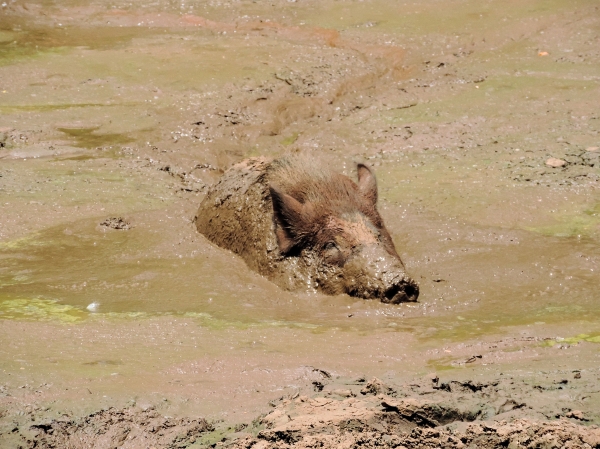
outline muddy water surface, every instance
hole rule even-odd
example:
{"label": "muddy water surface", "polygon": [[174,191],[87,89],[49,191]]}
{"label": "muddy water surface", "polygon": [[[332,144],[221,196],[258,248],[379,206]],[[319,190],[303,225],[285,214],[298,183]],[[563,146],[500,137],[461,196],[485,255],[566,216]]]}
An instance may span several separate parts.
{"label": "muddy water surface", "polygon": [[[596,364],[600,324],[600,207],[599,24],[596,2],[532,1],[521,2],[384,2],[194,2],[172,3],[9,1],[0,10],[0,315],[3,366],[0,383],[11,395],[6,404],[44,404],[40,415],[141,401],[172,406],[174,412],[225,415],[235,409],[250,416],[271,397],[309,385],[320,368],[341,374],[414,375],[437,369],[496,371],[572,364],[579,369]],[[233,163],[254,155],[276,156],[289,151],[309,152],[352,176],[356,160],[371,164],[378,175],[381,211],[406,266],[422,286],[419,304],[392,306],[346,297],[284,292],[246,268],[241,260],[209,244],[190,223],[207,188]],[[564,340],[581,352],[563,355],[553,347]],[[490,354],[475,364],[465,365],[474,350]],[[550,156],[566,162],[556,169],[545,164]],[[114,229],[120,217],[128,229]]]}

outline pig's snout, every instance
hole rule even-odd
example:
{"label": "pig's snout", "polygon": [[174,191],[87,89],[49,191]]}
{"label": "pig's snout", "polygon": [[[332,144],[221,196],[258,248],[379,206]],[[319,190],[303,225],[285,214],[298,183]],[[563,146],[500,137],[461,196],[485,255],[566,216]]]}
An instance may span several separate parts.
{"label": "pig's snout", "polygon": [[405,302],[413,302],[417,301],[419,294],[419,287],[411,278],[403,278],[405,279],[388,287],[384,292],[383,298],[381,298],[381,302],[395,304]]}
{"label": "pig's snout", "polygon": [[348,290],[349,294],[369,299],[378,299],[385,303],[397,304],[403,302],[416,302],[419,295],[419,288],[417,283],[407,275],[401,260],[391,255],[380,245],[366,246],[357,254],[349,260],[345,267],[348,281]]}
{"label": "pig's snout", "polygon": [[387,255],[379,259],[379,263],[371,263],[371,274],[377,280],[375,284],[378,290],[376,295],[382,302],[387,303],[396,304],[404,302],[416,302],[419,294],[419,288],[417,283],[405,273],[404,268],[398,259]]}

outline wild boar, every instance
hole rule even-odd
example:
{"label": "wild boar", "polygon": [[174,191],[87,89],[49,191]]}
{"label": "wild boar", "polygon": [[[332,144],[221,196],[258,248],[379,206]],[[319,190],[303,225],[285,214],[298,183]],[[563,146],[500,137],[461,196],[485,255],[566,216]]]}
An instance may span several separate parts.
{"label": "wild boar", "polygon": [[378,194],[375,176],[371,169],[362,163],[357,165],[358,183],[307,157],[286,156],[279,159],[251,158],[231,167],[209,191],[199,208],[195,221],[198,231],[220,247],[228,249],[241,256],[249,267],[287,290],[312,289],[331,295],[344,293],[366,299],[378,299],[387,304],[418,300],[419,287],[408,275],[391,238],[376,207]]}

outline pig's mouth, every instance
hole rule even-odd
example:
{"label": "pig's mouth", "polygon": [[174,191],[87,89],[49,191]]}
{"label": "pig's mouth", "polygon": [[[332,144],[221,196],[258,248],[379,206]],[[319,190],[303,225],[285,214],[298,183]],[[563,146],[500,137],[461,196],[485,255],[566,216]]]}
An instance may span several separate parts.
{"label": "pig's mouth", "polygon": [[383,303],[398,304],[404,302],[416,302],[419,295],[419,291],[418,286],[411,283],[407,283],[405,284],[395,285],[387,289],[384,293],[384,297],[381,299]]}

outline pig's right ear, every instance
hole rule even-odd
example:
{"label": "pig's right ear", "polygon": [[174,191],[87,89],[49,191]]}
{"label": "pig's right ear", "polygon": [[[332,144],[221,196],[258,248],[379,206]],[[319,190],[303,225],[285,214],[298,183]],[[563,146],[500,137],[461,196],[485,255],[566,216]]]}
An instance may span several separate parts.
{"label": "pig's right ear", "polygon": [[277,240],[280,250],[284,255],[300,242],[302,225],[308,218],[310,211],[301,203],[289,195],[282,192],[274,185],[270,185],[270,192],[273,206],[275,229]]}
{"label": "pig's right ear", "polygon": [[377,202],[378,196],[377,184],[375,176],[371,169],[367,165],[359,163],[357,164],[358,186],[359,190],[367,200],[371,202],[374,206]]}

